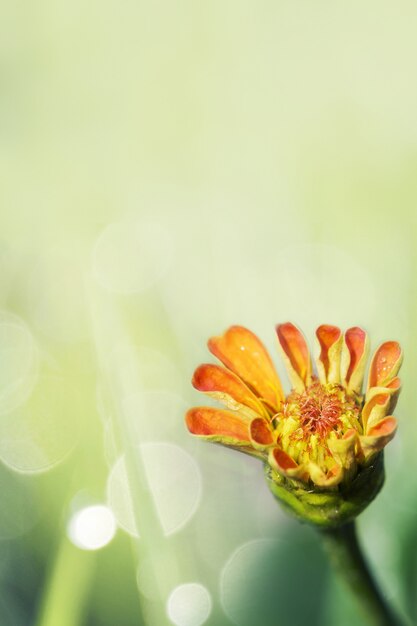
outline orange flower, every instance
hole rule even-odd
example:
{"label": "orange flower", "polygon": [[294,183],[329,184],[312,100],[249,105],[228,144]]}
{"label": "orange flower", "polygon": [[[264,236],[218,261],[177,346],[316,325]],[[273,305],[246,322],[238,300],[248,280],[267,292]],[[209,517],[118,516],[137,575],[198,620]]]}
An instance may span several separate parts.
{"label": "orange flower", "polygon": [[203,364],[195,371],[192,382],[195,388],[222,402],[228,410],[209,407],[194,407],[186,413],[186,424],[191,433],[205,439],[232,447],[262,459],[276,483],[290,490],[300,488],[306,492],[346,491],[362,472],[374,465],[377,457],[396,432],[397,422],[391,414],[400,390],[400,381],[397,376],[402,360],[402,350],[396,341],[385,342],[376,351],[371,361],[366,392],[361,393],[370,343],[365,331],[358,327],[349,328],[344,334],[336,326],[322,325],[316,331],[318,354],[316,361],[317,375],[313,371],[308,346],[299,329],[290,322],[277,326],[278,343],[292,387],[289,394],[285,395],[269,354],[261,342],[252,332],[241,326],[231,326],[224,335],[210,339],[207,347],[224,365]]}

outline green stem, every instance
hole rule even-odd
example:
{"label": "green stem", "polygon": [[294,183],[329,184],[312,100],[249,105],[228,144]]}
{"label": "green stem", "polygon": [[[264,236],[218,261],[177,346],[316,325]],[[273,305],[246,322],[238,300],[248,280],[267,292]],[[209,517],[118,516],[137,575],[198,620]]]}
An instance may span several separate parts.
{"label": "green stem", "polygon": [[364,615],[371,626],[406,626],[406,622],[396,614],[386,601],[371,573],[368,565],[364,557],[357,538],[355,523],[351,522],[342,526],[328,529],[320,530],[324,540],[325,548],[334,566],[356,597]]}

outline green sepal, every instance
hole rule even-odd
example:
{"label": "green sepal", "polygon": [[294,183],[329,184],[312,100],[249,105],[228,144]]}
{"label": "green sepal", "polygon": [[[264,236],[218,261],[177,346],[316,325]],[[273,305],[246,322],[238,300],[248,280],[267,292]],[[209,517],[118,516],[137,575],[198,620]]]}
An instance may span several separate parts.
{"label": "green sepal", "polygon": [[382,488],[385,476],[384,472],[383,451],[374,458],[371,466],[360,469],[354,479],[347,484],[340,484],[333,490],[321,490],[315,486],[301,483],[286,478],[273,469],[269,465],[265,465],[265,475],[269,489],[285,510],[303,522],[324,528],[336,528],[356,518],[372,501]]}

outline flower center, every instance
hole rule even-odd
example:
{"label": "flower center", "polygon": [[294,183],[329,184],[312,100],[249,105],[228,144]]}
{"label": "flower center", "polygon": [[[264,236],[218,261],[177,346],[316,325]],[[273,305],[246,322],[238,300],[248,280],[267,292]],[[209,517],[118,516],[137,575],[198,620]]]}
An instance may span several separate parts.
{"label": "flower center", "polygon": [[290,412],[297,420],[302,430],[303,435],[303,439],[308,440],[313,434],[322,440],[326,438],[332,430],[337,431],[343,429],[343,421],[341,418],[348,413],[357,414],[357,409],[353,400],[347,397],[345,390],[339,385],[323,385],[318,382],[315,382],[302,393],[293,392],[288,396],[287,401]]}
{"label": "flower center", "polygon": [[307,393],[303,394],[299,404],[300,414],[299,418],[300,424],[306,434],[317,434],[323,438],[328,432],[336,427],[340,419],[342,411],[342,403],[339,397],[335,394],[327,394],[322,387],[310,395]]}

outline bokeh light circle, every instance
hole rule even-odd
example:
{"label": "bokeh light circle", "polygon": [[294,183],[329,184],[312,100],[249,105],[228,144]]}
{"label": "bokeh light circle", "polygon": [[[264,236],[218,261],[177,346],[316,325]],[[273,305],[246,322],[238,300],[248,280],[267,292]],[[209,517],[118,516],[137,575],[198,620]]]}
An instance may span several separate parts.
{"label": "bokeh light circle", "polygon": [[[202,489],[201,472],[194,459],[181,447],[171,443],[161,442],[147,442],[135,447],[135,453],[140,455],[148,484],[151,492],[159,522],[164,535],[168,536],[177,532],[187,524],[194,514],[200,502]],[[117,462],[110,473],[107,485],[107,502],[112,509],[120,527],[133,536],[138,536],[140,532],[136,525],[128,473],[126,467],[125,457],[123,455]]]}
{"label": "bokeh light circle", "polygon": [[[328,564],[313,531],[292,524],[285,528],[281,528],[278,537],[254,539],[241,545],[231,555],[222,569],[220,579],[220,598],[224,611],[231,622],[237,626],[252,626],[257,623],[262,614],[262,626],[276,626],[277,621],[284,626],[312,623],[312,616],[318,616],[321,609],[323,596],[328,586]],[[299,601],[301,589],[303,601]]]}
{"label": "bokeh light circle", "polygon": [[30,473],[47,471],[65,459],[74,448],[78,440],[78,405],[74,388],[60,373],[40,375],[32,393],[25,403],[14,410],[0,417],[0,460],[9,467],[19,472]]}
{"label": "bokeh light circle", "polygon": [[156,509],[164,534],[167,536],[179,531],[193,516],[198,506],[201,496],[202,487],[201,474],[198,466],[194,459],[182,448],[174,444],[162,442],[148,442],[140,446],[147,479],[155,504]]}
{"label": "bokeh light circle", "polygon": [[86,550],[97,550],[107,545],[113,538],[116,532],[116,522],[113,513],[107,506],[101,505],[92,505],[84,508],[76,512],[69,521],[67,528],[67,534],[72,543],[81,549]]}
{"label": "bokeh light circle", "polygon": [[[271,598],[276,596],[275,581],[271,580],[267,585],[262,578],[262,589],[259,589],[259,573],[262,569],[262,564],[266,563],[270,557],[277,550],[277,542],[271,539],[255,539],[244,544],[237,548],[226,563],[222,571],[220,581],[220,595],[224,611],[231,621],[238,626],[253,626],[253,618],[256,613],[262,612],[262,605],[271,605]],[[251,594],[247,593],[247,589],[251,589]]]}
{"label": "bokeh light circle", "polygon": [[167,613],[170,620],[176,626],[200,626],[206,622],[210,615],[212,608],[212,602],[211,597],[206,587],[198,583],[186,583],[175,588],[171,593],[168,599],[167,606]]}

